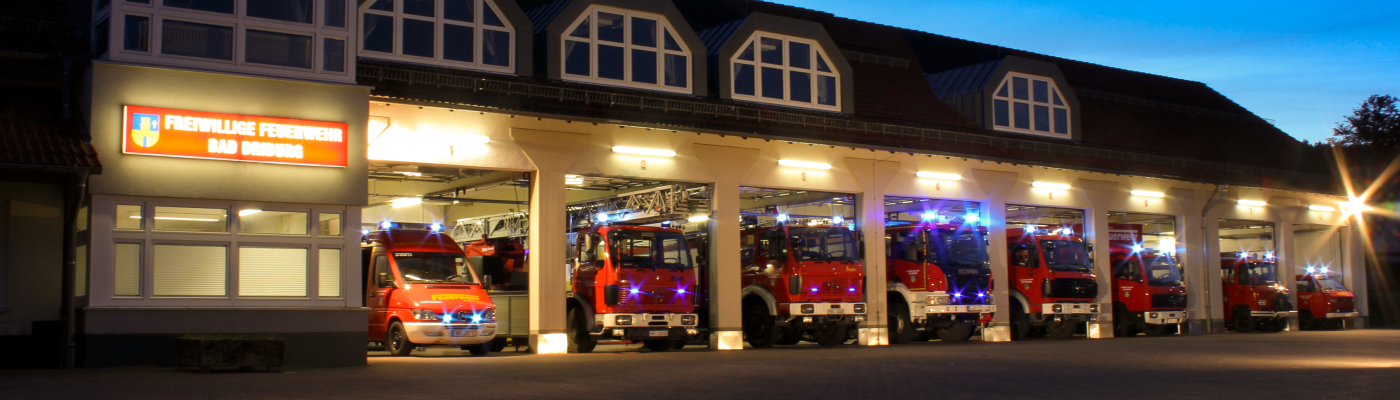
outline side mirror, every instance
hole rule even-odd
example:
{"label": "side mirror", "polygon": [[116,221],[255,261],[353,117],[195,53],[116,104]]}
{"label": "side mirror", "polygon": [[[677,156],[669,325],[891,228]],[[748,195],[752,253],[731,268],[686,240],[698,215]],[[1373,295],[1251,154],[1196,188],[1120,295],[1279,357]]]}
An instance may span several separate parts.
{"label": "side mirror", "polygon": [[1086,246],[1087,252],[1091,252],[1090,253],[1094,252],[1094,245],[1092,244],[1086,244]]}
{"label": "side mirror", "polygon": [[380,273],[378,277],[378,286],[381,288],[398,288],[392,277],[390,277],[389,273]]}
{"label": "side mirror", "polygon": [[486,275],[482,277],[482,281],[483,289],[490,289],[493,283],[493,279],[491,275]]}

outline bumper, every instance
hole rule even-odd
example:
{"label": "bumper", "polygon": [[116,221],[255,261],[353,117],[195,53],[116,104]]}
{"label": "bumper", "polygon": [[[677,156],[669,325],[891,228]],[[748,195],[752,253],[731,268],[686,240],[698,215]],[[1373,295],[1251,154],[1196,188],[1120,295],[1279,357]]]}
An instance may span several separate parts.
{"label": "bumper", "polygon": [[1042,305],[1041,313],[1049,315],[1050,314],[1098,314],[1100,309],[1099,305],[1095,303],[1048,303]]}
{"label": "bumper", "polygon": [[1354,312],[1336,313],[1327,313],[1325,318],[1355,318],[1359,317],[1359,312],[1353,311]]}
{"label": "bumper", "polygon": [[1147,324],[1157,325],[1170,324],[1177,324],[1185,322],[1188,317],[1188,313],[1185,311],[1148,311],[1143,313],[1144,322]]}
{"label": "bumper", "polygon": [[837,314],[819,315],[792,315],[786,322],[787,326],[798,329],[815,328],[822,326],[834,324],[845,324],[853,327],[857,326],[866,319],[864,315],[841,315]]}
{"label": "bumper", "polygon": [[992,313],[996,311],[996,305],[923,305],[913,304],[914,308],[920,311],[912,311],[916,314],[954,314],[977,313]]}
{"label": "bumper", "polygon": [[[804,316],[841,316],[864,315],[866,312],[866,303],[789,303],[789,314],[795,317]],[[804,308],[808,308],[809,312],[804,312]]]}
{"label": "bumper", "polygon": [[419,345],[471,345],[485,343],[494,339],[497,326],[497,323],[471,324],[418,323],[403,323],[410,342]]}
{"label": "bumper", "polygon": [[695,327],[682,328],[684,327],[618,327],[605,329],[601,334],[601,338],[605,339],[610,337],[618,339],[624,339],[632,341],[640,341],[661,339],[672,340],[688,340],[699,333]]}
{"label": "bumper", "polygon": [[[698,314],[667,313],[661,314],[641,314],[609,313],[595,315],[595,321],[596,325],[605,329],[616,328],[671,328],[675,327],[684,328],[695,328],[698,321]],[[618,316],[625,320],[630,318],[631,324],[618,324]]]}
{"label": "bumper", "polygon": [[1256,318],[1267,318],[1271,319],[1286,318],[1291,312],[1259,311],[1251,311],[1251,317]]}

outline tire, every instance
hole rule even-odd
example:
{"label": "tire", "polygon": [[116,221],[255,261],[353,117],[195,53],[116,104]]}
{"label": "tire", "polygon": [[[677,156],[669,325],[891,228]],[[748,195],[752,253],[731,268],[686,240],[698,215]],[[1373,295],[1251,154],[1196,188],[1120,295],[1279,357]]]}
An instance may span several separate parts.
{"label": "tire", "polygon": [[931,332],[927,328],[922,331],[918,331],[918,334],[910,341],[917,343],[925,343],[930,340]]}
{"label": "tire", "polygon": [[1155,337],[1169,335],[1177,333],[1178,325],[1168,324],[1162,324],[1160,325],[1147,325],[1143,332],[1148,336]]}
{"label": "tire", "polygon": [[773,346],[779,335],[774,322],[773,316],[769,314],[767,306],[760,302],[750,302],[743,310],[742,328],[745,340],[752,346],[756,348],[768,348]]}
{"label": "tire", "polygon": [[1231,321],[1232,329],[1236,332],[1245,333],[1255,331],[1255,324],[1251,317],[1249,307],[1241,306],[1233,310]]}
{"label": "tire", "polygon": [[1123,337],[1125,338],[1137,336],[1136,324],[1136,320],[1129,321],[1129,317],[1130,313],[1125,310],[1122,306],[1115,306],[1113,318],[1114,334],[1115,337]]}
{"label": "tire", "polygon": [[888,316],[889,320],[889,339],[891,344],[908,344],[918,332],[912,323],[907,304],[900,302],[895,302],[892,298]]}
{"label": "tire", "polygon": [[391,356],[401,357],[409,355],[416,347],[409,339],[405,329],[402,323],[397,321],[392,323],[386,335],[385,348],[389,351]]}
{"label": "tire", "polygon": [[1263,322],[1260,326],[1261,331],[1274,333],[1281,332],[1287,328],[1288,322],[1286,318],[1274,318]]}
{"label": "tire", "polygon": [[476,356],[485,356],[492,352],[492,348],[494,347],[492,342],[488,342],[469,346],[463,346],[471,355]]}
{"label": "tire", "polygon": [[596,346],[596,342],[590,333],[582,312],[576,308],[572,308],[568,314],[568,333],[569,337],[568,348],[568,352],[573,353],[591,353]]}
{"label": "tire", "polygon": [[685,340],[680,340],[678,341],[674,341],[672,347],[672,349],[678,350],[682,349],[687,345],[687,341]]}
{"label": "tire", "polygon": [[933,331],[940,341],[950,343],[965,342],[971,337],[976,326],[975,321],[965,320],[954,321],[953,327],[945,328],[938,328]]}
{"label": "tire", "polygon": [[1063,318],[1057,322],[1048,319],[1044,328],[1047,337],[1054,339],[1067,339],[1073,337],[1081,323],[1072,322],[1067,318]]}
{"label": "tire", "polygon": [[1029,317],[1023,309],[1020,303],[1013,300],[1012,302],[1010,324],[1011,335],[1013,340],[1023,340],[1029,337],[1030,331]]}
{"label": "tire", "polygon": [[495,337],[491,342],[491,348],[490,348],[492,352],[501,352],[507,347],[509,343],[509,339],[504,337]]}
{"label": "tire", "polygon": [[644,346],[649,350],[653,352],[664,352],[670,350],[673,346],[673,342],[669,340],[665,339],[658,339],[654,340],[647,340],[643,342]]}
{"label": "tire", "polygon": [[1324,321],[1316,318],[1310,311],[1304,310],[1299,313],[1299,318],[1300,330],[1319,330],[1322,326],[1321,322]]}
{"label": "tire", "polygon": [[802,337],[801,333],[791,328],[782,328],[777,335],[780,337],[774,343],[778,345],[795,345],[801,342]]}
{"label": "tire", "polygon": [[825,324],[818,328],[812,330],[811,333],[814,341],[818,344],[825,347],[833,347],[845,343],[848,339],[848,325],[843,321]]}

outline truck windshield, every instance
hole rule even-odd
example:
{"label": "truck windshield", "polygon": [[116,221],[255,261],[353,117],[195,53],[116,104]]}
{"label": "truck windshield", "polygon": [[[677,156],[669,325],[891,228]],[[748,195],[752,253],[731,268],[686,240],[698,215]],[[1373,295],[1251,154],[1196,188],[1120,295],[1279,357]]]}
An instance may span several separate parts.
{"label": "truck windshield", "polygon": [[1253,285],[1270,285],[1278,282],[1275,272],[1275,263],[1258,263],[1249,267],[1249,272]]}
{"label": "truck windshield", "polygon": [[1087,272],[1091,271],[1087,253],[1082,242],[1066,240],[1041,240],[1042,253],[1046,264],[1051,270],[1062,271],[1078,271]]}
{"label": "truck windshield", "polygon": [[891,250],[893,257],[905,261],[920,263],[924,262],[927,254],[934,254],[932,246],[926,244],[926,235],[924,231],[920,230],[908,230],[896,234],[892,240],[893,246]]}
{"label": "truck windshield", "polygon": [[1148,260],[1149,270],[1149,286],[1181,286],[1183,283],[1180,272],[1172,258],[1167,255],[1159,255]]}
{"label": "truck windshield", "polygon": [[614,255],[618,265],[624,268],[662,268],[684,270],[693,268],[693,262],[691,258],[686,239],[682,233],[662,231],[622,230],[611,233],[612,247],[616,250]]}
{"label": "truck windshield", "polygon": [[942,243],[946,251],[937,253],[946,258],[941,260],[943,264],[952,265],[971,265],[980,266],[988,261],[985,233],[963,231],[950,234],[941,235]]}
{"label": "truck windshield", "polygon": [[393,252],[393,257],[404,280],[409,283],[420,282],[455,283],[476,283],[475,277],[469,268],[463,268],[465,261],[465,255],[458,253],[419,252]]}
{"label": "truck windshield", "polygon": [[1330,276],[1322,275],[1317,275],[1316,279],[1321,290],[1328,291],[1344,291],[1348,290],[1342,285],[1342,283]]}
{"label": "truck windshield", "polygon": [[859,257],[855,240],[849,230],[844,228],[828,227],[793,227],[788,229],[791,247],[798,256],[798,261],[857,261]]}

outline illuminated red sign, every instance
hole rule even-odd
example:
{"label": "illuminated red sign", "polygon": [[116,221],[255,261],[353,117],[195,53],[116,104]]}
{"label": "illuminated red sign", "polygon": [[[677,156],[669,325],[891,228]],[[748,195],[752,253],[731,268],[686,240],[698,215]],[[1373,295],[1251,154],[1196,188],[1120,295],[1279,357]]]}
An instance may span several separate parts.
{"label": "illuminated red sign", "polygon": [[134,106],[124,106],[122,153],[176,157],[317,166],[347,167],[347,124],[340,123],[217,113]]}

